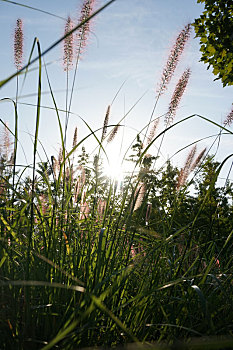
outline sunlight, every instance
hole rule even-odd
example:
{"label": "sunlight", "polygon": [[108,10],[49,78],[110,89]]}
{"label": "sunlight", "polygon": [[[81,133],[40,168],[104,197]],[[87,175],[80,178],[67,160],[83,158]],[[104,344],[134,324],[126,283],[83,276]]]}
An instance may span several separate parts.
{"label": "sunlight", "polygon": [[[106,175],[107,176],[113,180],[115,180],[119,182],[123,181],[123,180],[125,176],[130,174],[133,170],[134,166],[131,162],[124,160],[123,159],[125,151],[121,150],[119,144],[120,143],[115,140],[111,143],[109,143],[105,149],[108,159],[108,160],[104,156],[103,163],[103,170]],[[125,149],[125,145],[124,145],[122,149]]]}
{"label": "sunlight", "polygon": [[106,151],[108,157],[108,161],[106,158],[103,162],[103,166],[104,172],[107,176],[113,180],[122,181],[124,177],[124,169],[122,165],[122,158],[120,154],[119,153],[119,147],[113,143],[109,145]]}
{"label": "sunlight", "polygon": [[113,180],[122,181],[124,177],[123,170],[120,162],[116,162],[112,159],[104,168],[104,172],[105,172],[107,176]]}

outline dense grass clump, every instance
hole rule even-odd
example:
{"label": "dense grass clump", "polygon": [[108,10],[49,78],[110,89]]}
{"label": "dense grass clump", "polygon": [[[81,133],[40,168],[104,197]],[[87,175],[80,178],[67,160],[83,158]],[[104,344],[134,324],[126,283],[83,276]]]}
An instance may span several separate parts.
{"label": "dense grass clump", "polygon": [[[70,31],[78,30],[79,40],[82,26],[73,24],[68,17],[65,29],[65,48],[68,53],[64,60],[64,68],[67,75],[66,114],[64,130],[51,86],[50,90],[61,136],[61,148],[57,155],[38,163],[37,156],[39,137],[42,66],[39,40],[33,44],[38,50],[38,87],[33,154],[30,176],[25,176],[27,168],[17,166],[18,123],[17,105],[18,87],[23,55],[17,56],[17,92],[15,102],[15,129],[13,133],[4,122],[0,150],[0,223],[1,227],[0,246],[0,329],[1,349],[72,349],[96,346],[119,346],[134,342],[147,344],[158,343],[154,348],[168,348],[179,341],[189,344],[191,339],[194,348],[232,348],[233,324],[232,234],[233,210],[233,187],[229,180],[220,187],[218,177],[223,166],[231,155],[221,163],[216,161],[205,148],[197,154],[196,145],[191,149],[183,166],[180,170],[169,161],[158,167],[159,152],[166,132],[177,125],[173,123],[178,104],[187,86],[190,70],[186,70],[179,80],[164,119],[165,129],[158,133],[158,119],[153,119],[156,106],[160,97],[173,75],[191,30],[190,24],[179,34],[163,72],[158,94],[145,134],[138,133],[126,158],[132,164],[130,173],[120,181],[106,176],[103,167],[105,144],[112,141],[119,129],[121,121],[111,129],[109,125],[111,106],[107,108],[101,138],[89,127],[90,135],[79,141],[75,129],[71,151],[66,144],[67,132],[73,91],[68,95],[70,61],[73,56],[73,37],[68,40]],[[84,1],[81,19],[82,25],[86,25],[82,40],[87,36],[88,17],[93,15],[93,1]],[[89,156],[84,146],[86,141],[91,136],[95,138],[98,145],[94,157]],[[157,140],[159,145],[157,154],[152,155],[148,152]],[[18,19],[16,32],[22,29],[22,21]],[[221,128],[230,133],[228,121]],[[31,62],[31,56],[26,67],[25,80]],[[12,77],[1,82],[1,87],[8,82]],[[48,72],[45,66],[49,86]]]}

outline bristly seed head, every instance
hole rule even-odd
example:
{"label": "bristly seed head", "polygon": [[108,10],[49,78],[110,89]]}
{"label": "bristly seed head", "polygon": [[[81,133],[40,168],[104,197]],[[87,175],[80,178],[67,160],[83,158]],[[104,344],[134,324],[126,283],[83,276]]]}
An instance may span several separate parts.
{"label": "bristly seed head", "polygon": [[144,183],[140,183],[140,185],[139,183],[135,192],[136,201],[134,206],[133,211],[134,211],[140,208],[141,204],[142,205],[146,190],[146,187]]}
{"label": "bristly seed head", "polygon": [[103,141],[106,136],[107,132],[107,129],[109,121],[110,109],[110,104],[107,108],[107,109],[104,121],[102,133],[101,142]]}
{"label": "bristly seed head", "polygon": [[[72,68],[73,60],[73,43],[74,45],[73,38],[73,33],[72,33],[64,39],[63,54],[63,62],[64,70],[67,71],[71,69]],[[64,34],[66,35],[68,33],[72,30],[73,26],[70,16],[68,16],[65,26]]]}
{"label": "bristly seed head", "polygon": [[179,190],[181,186],[183,186],[185,183],[189,175],[192,170],[192,165],[194,157],[196,153],[196,144],[191,150],[188,155],[186,159],[184,167],[182,168],[178,177],[177,186],[177,190]]}
{"label": "bristly seed head", "polygon": [[7,123],[6,123],[3,130],[0,130],[0,158],[10,164],[11,164],[12,152],[12,145],[11,136],[8,127]]}
{"label": "bristly seed head", "polygon": [[224,122],[223,121],[223,125],[224,127],[229,126],[232,124],[233,120],[233,109],[232,107],[231,111],[227,116]]}
{"label": "bristly seed head", "polygon": [[198,167],[203,158],[206,151],[206,148],[203,149],[196,158],[194,161],[194,157],[196,153],[196,144],[191,150],[187,157],[186,161],[184,166],[180,171],[177,182],[177,190],[178,190],[183,186],[184,186],[189,175],[196,167]]}
{"label": "bristly seed head", "polygon": [[177,38],[168,58],[168,59],[162,74],[161,81],[157,89],[158,94],[161,95],[166,89],[173,75],[179,61],[180,57],[189,38],[191,33],[191,24],[187,24],[184,28],[180,33]]}
{"label": "bristly seed head", "polygon": [[159,119],[157,118],[158,119],[154,120],[153,124],[152,124],[150,132],[147,138],[147,146],[151,143],[154,137],[159,123]]}
{"label": "bristly seed head", "polygon": [[21,19],[19,17],[16,22],[16,26],[14,32],[14,62],[17,69],[18,70],[20,70],[22,68],[23,58],[23,37],[24,39],[23,30],[23,23]]}
{"label": "bristly seed head", "polygon": [[191,71],[189,68],[185,70],[178,82],[175,89],[170,103],[169,106],[167,115],[165,117],[165,125],[167,126],[171,124],[172,124],[173,121],[176,113],[177,108],[183,95],[188,83],[191,72]]}
{"label": "bristly seed head", "polygon": [[[79,56],[81,53],[82,49],[86,46],[86,42],[90,31],[90,21],[88,21],[79,28],[77,32],[77,55]],[[93,12],[94,4],[95,4],[95,0],[84,0],[81,11],[81,14],[79,20],[80,23],[87,19]]]}
{"label": "bristly seed head", "polygon": [[60,171],[60,167],[63,161],[63,151],[61,147],[58,154],[58,167]]}
{"label": "bristly seed head", "polygon": [[194,161],[192,165],[191,170],[192,171],[197,167],[198,167],[203,158],[206,151],[206,148],[204,148],[199,154],[195,160]]}
{"label": "bristly seed head", "polygon": [[77,144],[77,127],[76,127],[74,132],[73,141],[73,149]]}
{"label": "bristly seed head", "polygon": [[121,125],[117,124],[112,131],[109,136],[107,141],[108,143],[112,142],[116,135],[119,129],[120,126]]}

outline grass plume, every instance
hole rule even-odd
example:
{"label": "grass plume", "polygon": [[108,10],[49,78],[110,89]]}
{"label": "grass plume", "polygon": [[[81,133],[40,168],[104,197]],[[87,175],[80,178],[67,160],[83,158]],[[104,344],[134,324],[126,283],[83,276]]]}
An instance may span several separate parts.
{"label": "grass plume", "polygon": [[[63,48],[63,66],[65,71],[67,71],[72,68],[73,62],[73,54],[74,46],[73,33],[72,33],[64,39]],[[64,34],[65,36],[72,30],[73,26],[70,16],[69,15],[66,21]]]}
{"label": "grass plume", "polygon": [[[90,22],[86,22],[77,32],[76,36],[77,44],[76,43],[77,51],[77,56],[79,60],[80,55],[85,47],[87,43],[87,41],[90,31]],[[81,10],[80,19],[79,17],[79,22],[82,22],[89,17],[93,13],[94,7],[96,1],[94,0],[84,0],[83,3]]]}
{"label": "grass plume", "polygon": [[159,123],[159,119],[156,119],[152,124],[151,129],[147,138],[147,145],[149,145],[152,141],[155,136]]}
{"label": "grass plume", "polygon": [[23,25],[22,19],[18,18],[16,22],[16,24],[14,32],[14,62],[17,70],[19,70],[22,68],[23,60],[23,47],[24,42]]}
{"label": "grass plume", "polygon": [[179,34],[171,50],[165,66],[162,75],[161,80],[157,88],[157,91],[160,96],[166,89],[174,73],[179,61],[184,49],[187,42],[190,37],[191,31],[191,25],[189,22]]}
{"label": "grass plume", "polygon": [[231,126],[231,125],[233,121],[233,107],[231,110],[224,121],[223,124],[224,127]]}
{"label": "grass plume", "polygon": [[110,134],[107,140],[108,143],[111,143],[113,141],[117,134],[119,130],[120,126],[118,123],[113,129]]}
{"label": "grass plume", "polygon": [[107,108],[107,111],[106,112],[104,121],[103,126],[102,134],[101,139],[101,143],[105,138],[107,133],[107,129],[109,121],[110,111],[110,104]]}
{"label": "grass plume", "polygon": [[176,86],[169,105],[168,112],[165,118],[165,125],[169,126],[173,122],[178,106],[183,95],[187,86],[190,76],[191,72],[189,68],[185,70],[178,82]]}
{"label": "grass plume", "polygon": [[178,190],[182,185],[183,187],[190,173],[192,168],[192,164],[194,159],[194,157],[196,153],[197,146],[195,145],[190,151],[186,159],[184,167],[181,170],[178,179],[177,186]]}

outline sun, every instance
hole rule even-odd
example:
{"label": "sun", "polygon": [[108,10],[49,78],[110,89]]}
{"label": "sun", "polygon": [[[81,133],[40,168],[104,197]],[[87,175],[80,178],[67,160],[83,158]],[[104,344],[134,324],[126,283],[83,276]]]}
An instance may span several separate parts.
{"label": "sun", "polygon": [[120,151],[119,145],[116,143],[112,143],[107,146],[105,150],[107,155],[108,159],[105,157],[103,161],[103,168],[104,172],[110,179],[115,180],[119,182],[123,181],[124,178],[127,170],[126,163],[129,163],[124,161],[123,160],[123,156]]}
{"label": "sun", "polygon": [[112,147],[112,144],[106,151],[106,152],[108,159],[105,158],[103,165],[104,172],[109,178],[113,180],[122,181],[124,177],[123,171],[124,172],[122,164],[122,159],[119,154],[119,149],[116,148],[118,147]]}

